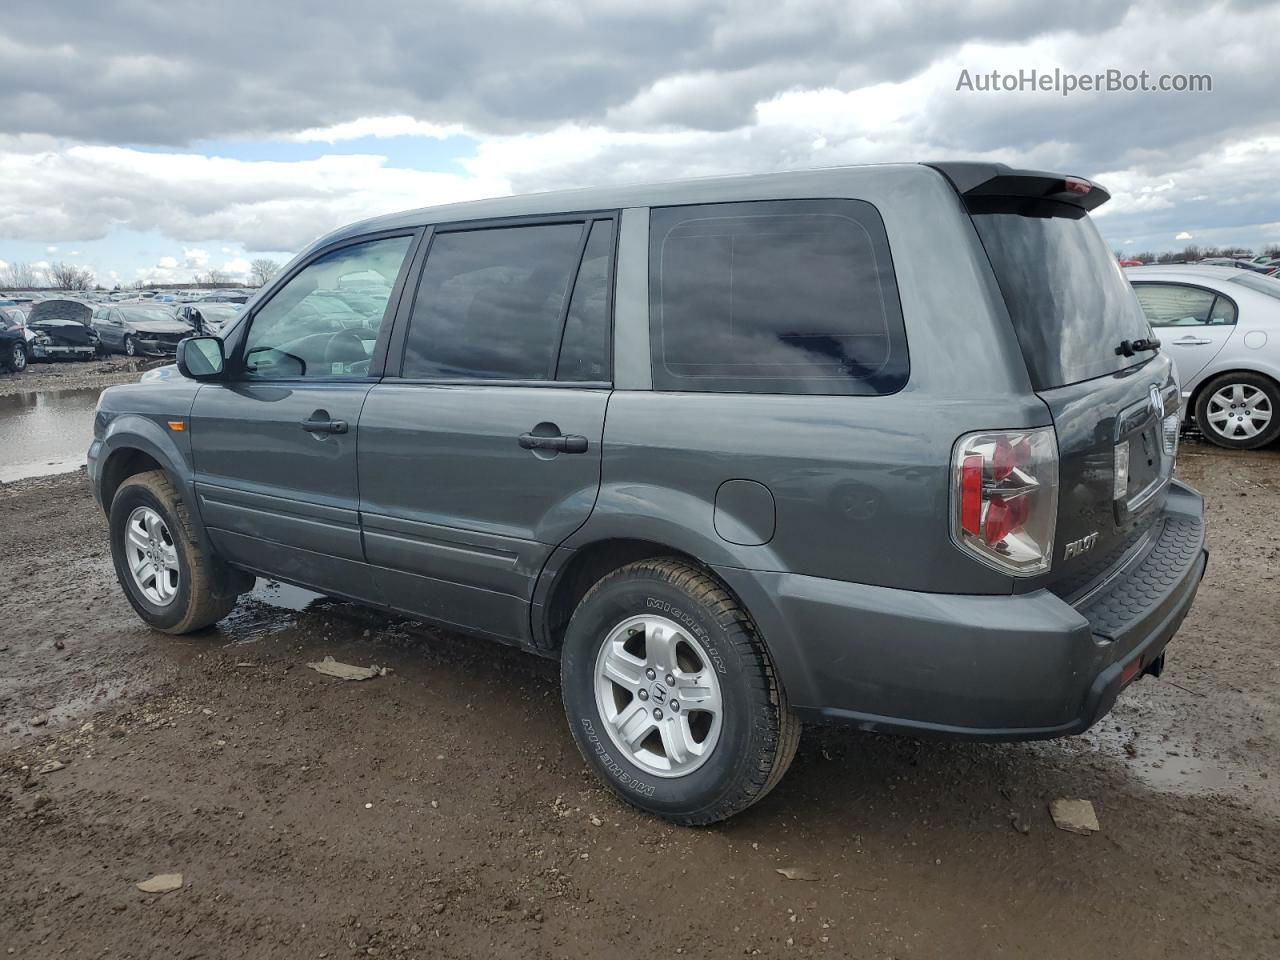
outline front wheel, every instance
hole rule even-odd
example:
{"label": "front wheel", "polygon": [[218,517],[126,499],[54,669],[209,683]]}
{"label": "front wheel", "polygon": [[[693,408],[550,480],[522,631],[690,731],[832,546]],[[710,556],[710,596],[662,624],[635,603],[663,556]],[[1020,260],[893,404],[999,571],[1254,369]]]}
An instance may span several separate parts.
{"label": "front wheel", "polygon": [[764,797],[781,780],[795,753],[801,725],[790,709],[770,658],[748,616],[717,580],[690,563],[671,558],[639,561],[611,573],[588,591],[569,623],[562,652],[562,695],[573,735],[588,764],[624,801],[683,825],[704,825],[728,818]]}
{"label": "front wheel", "polygon": [[117,577],[129,601],[141,619],[153,627],[172,634],[183,634],[206,627],[225,617],[237,603],[234,591],[218,591],[218,585],[229,578],[219,576],[218,561],[202,551],[194,534],[187,508],[167,476],[159,470],[132,475],[119,486],[112,501],[109,520],[111,550]]}
{"label": "front wheel", "polygon": [[11,356],[9,358],[9,364],[12,370],[16,373],[21,373],[26,369],[28,362],[27,350],[24,343],[20,342],[16,342],[12,346]]}
{"label": "front wheel", "polygon": [[130,357],[137,357],[137,346],[133,337],[128,335],[124,337],[123,345],[124,353]]}
{"label": "front wheel", "polygon": [[1266,445],[1280,436],[1280,387],[1267,377],[1255,373],[1242,372],[1221,375],[1210,382],[1200,391],[1195,410],[1197,425],[1204,436],[1216,445],[1237,449],[1252,449]]}

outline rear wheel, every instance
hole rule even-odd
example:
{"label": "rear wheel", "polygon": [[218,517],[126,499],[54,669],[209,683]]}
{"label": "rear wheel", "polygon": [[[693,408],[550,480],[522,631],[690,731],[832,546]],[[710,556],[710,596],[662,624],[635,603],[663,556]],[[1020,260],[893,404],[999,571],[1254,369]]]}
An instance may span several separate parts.
{"label": "rear wheel", "polygon": [[1195,412],[1198,426],[1204,436],[1216,445],[1238,449],[1252,449],[1266,445],[1280,436],[1280,387],[1267,377],[1255,373],[1241,372],[1221,375],[1210,382],[1200,391]]}
{"label": "rear wheel", "polygon": [[562,652],[562,693],[573,735],[588,764],[624,801],[680,824],[701,825],[723,820],[758,801],[774,787],[793,760],[801,725],[788,705],[771,660],[746,613],[717,580],[690,563],[673,559],[652,559],[630,564],[605,577],[586,594],[569,623]]}
{"label": "rear wheel", "polygon": [[219,577],[218,560],[205,554],[193,532],[187,508],[164,472],[151,471],[130,476],[120,485],[112,501],[109,520],[112,557],[119,582],[134,609],[147,624],[168,633],[183,634],[209,626],[226,616],[237,603],[234,593],[217,593],[216,584],[229,578]]}

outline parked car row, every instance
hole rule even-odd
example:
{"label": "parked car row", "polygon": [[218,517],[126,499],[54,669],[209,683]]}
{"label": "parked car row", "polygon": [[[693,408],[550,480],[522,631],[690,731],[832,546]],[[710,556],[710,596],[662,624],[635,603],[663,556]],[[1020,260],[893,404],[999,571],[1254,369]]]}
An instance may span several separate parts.
{"label": "parked car row", "polygon": [[1196,265],[1235,268],[1260,273],[1267,276],[1274,276],[1280,268],[1280,259],[1265,257],[1259,257],[1250,259],[1222,257],[1223,258],[1209,258],[1198,261]]}
{"label": "parked car row", "polygon": [[31,303],[0,304],[0,322],[6,334],[0,341],[0,366],[15,371],[23,371],[30,362],[69,359],[88,359],[115,352],[131,356],[172,356],[180,339],[195,334],[220,336],[237,318],[243,306],[232,302],[201,301],[177,304],[161,303],[149,300],[94,305],[79,298],[57,297]]}

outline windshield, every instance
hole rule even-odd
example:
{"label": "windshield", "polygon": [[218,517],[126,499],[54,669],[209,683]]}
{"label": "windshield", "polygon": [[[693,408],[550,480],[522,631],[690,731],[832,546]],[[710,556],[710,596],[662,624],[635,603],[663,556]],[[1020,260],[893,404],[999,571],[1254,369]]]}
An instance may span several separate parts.
{"label": "windshield", "polygon": [[1144,351],[1128,357],[1116,352],[1122,342],[1151,337],[1150,327],[1132,289],[1089,217],[1083,211],[1063,204],[996,201],[974,201],[969,208],[1005,300],[1035,389],[1048,389],[1100,377],[1146,362],[1152,354]]}

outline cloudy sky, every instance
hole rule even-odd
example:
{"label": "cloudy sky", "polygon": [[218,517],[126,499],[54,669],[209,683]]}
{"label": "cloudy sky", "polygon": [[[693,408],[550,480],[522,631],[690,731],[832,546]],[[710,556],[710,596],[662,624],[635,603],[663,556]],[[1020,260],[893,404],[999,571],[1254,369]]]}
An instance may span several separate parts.
{"label": "cloudy sky", "polygon": [[[33,5],[0,23],[0,262],[74,261],[94,268],[103,283],[185,279],[212,266],[239,275],[256,256],[281,259],[336,225],[379,213],[439,202],[571,186],[896,160],[991,159],[1094,177],[1113,190],[1098,224],[1114,247],[1131,250],[1180,248],[1187,243],[1280,244],[1280,2],[1170,0],[971,0],[748,0],[744,2],[515,0],[333,2],[327,14],[318,0],[63,0]],[[1107,70],[1212,75],[1212,92],[991,93],[956,89],[961,73],[1057,69],[1085,75]]]}

